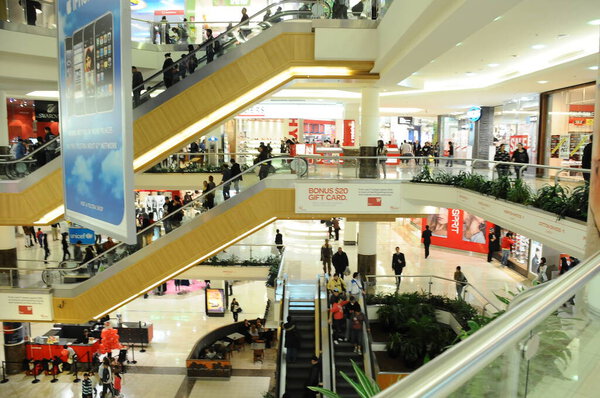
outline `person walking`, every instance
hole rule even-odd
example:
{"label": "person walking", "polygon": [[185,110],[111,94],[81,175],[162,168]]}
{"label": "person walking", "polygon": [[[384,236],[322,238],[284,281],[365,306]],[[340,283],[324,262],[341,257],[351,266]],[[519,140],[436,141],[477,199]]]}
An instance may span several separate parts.
{"label": "person walking", "polygon": [[205,50],[206,52],[206,64],[211,63],[214,59],[214,57],[216,52],[216,48],[215,48],[218,41],[218,39],[213,38],[213,33],[212,29],[206,29],[206,42],[208,43]]}
{"label": "person walking", "polygon": [[339,233],[341,228],[340,227],[339,219],[334,217],[331,221],[332,221],[332,226],[335,238],[335,241],[339,241]]}
{"label": "person walking", "polygon": [[222,178],[221,182],[222,186],[222,191],[224,200],[228,200],[230,197],[230,188],[231,182],[229,181],[231,178],[231,173],[229,169],[229,167],[226,163],[222,165]]}
{"label": "person walking", "polygon": [[[593,137],[592,133],[589,137],[589,143],[586,144],[583,150],[582,159],[582,168],[585,169],[591,169],[592,150],[593,142]],[[585,182],[589,184],[590,180],[591,173],[583,173],[583,177],[585,181]]]}
{"label": "person walking", "polygon": [[191,43],[188,46],[188,56],[187,54],[188,62],[188,73],[191,75],[195,70],[198,66],[198,60],[195,52],[194,51],[194,47]]}
{"label": "person walking", "polygon": [[100,381],[102,385],[102,389],[100,397],[104,398],[109,391],[112,393],[112,380],[113,382],[112,371],[110,365],[109,358],[105,357],[102,364],[99,369],[98,374]]}
{"label": "person walking", "polygon": [[295,363],[297,359],[298,351],[301,347],[301,342],[297,327],[291,316],[287,316],[287,322],[283,325],[285,332],[286,361],[289,363]]}
{"label": "person walking", "polygon": [[235,191],[237,195],[238,193],[239,195],[240,189],[239,185],[243,178],[240,165],[236,162],[234,158],[232,158],[230,162],[231,164],[230,170],[231,176],[231,178],[236,177],[238,177],[234,179],[232,183]]}
{"label": "person walking", "polygon": [[320,261],[322,262],[323,266],[323,272],[329,274],[331,274],[331,269],[333,253],[331,245],[329,243],[329,239],[325,239],[325,243],[324,244],[321,248],[321,252]]}
{"label": "person walking", "polygon": [[84,373],[82,383],[82,398],[92,398],[93,396],[94,391],[92,381],[90,377],[89,373]]}
{"label": "person walking", "polygon": [[488,263],[492,261],[492,257],[493,253],[495,250],[497,238],[495,234],[494,228],[490,228],[488,236],[488,248],[487,261]]}
{"label": "person walking", "polygon": [[508,260],[510,253],[512,245],[516,242],[512,239],[512,235],[509,231],[501,240],[501,247],[502,253],[501,262],[502,266],[506,267],[508,264]]}
{"label": "person walking", "polygon": [[283,253],[284,246],[283,245],[283,237],[279,229],[276,230],[275,238],[275,242],[277,249],[281,255],[282,252]]}
{"label": "person walking", "polygon": [[242,16],[240,22],[240,31],[239,29],[240,34],[243,38],[247,38],[246,37],[249,32],[248,23],[249,17],[247,13],[247,9],[245,7],[241,9]]}
{"label": "person walking", "polygon": [[429,225],[426,225],[425,229],[422,233],[422,240],[424,245],[425,253],[425,259],[427,259],[429,255],[429,248],[431,243],[431,239],[432,233],[430,229]]}
{"label": "person walking", "polygon": [[238,318],[240,311],[241,313],[241,308],[238,302],[234,297],[230,306],[230,310],[233,316],[234,322],[238,322]]}
{"label": "person walking", "polygon": [[54,241],[58,241],[59,239],[59,224],[57,223],[53,224],[51,224],[51,229],[53,240]]}
{"label": "person walking", "polygon": [[338,297],[332,305],[329,311],[329,317],[328,321],[333,327],[333,341],[335,345],[339,344],[339,340],[342,340],[344,336],[344,330],[345,324],[344,311],[343,306],[350,302],[347,300],[342,300]]}
{"label": "person walking", "polygon": [[173,59],[171,57],[171,53],[166,53],[164,57],[165,57],[162,68],[163,72],[163,79],[164,85],[168,88],[173,85],[175,72],[174,63]]}
{"label": "person walking", "polygon": [[319,387],[321,378],[321,370],[322,366],[318,357],[313,355],[311,359],[311,365],[305,385],[305,390],[302,398],[313,398],[319,396],[319,394],[307,388],[310,387]]}
{"label": "person walking", "polygon": [[47,260],[50,255],[51,252],[50,251],[48,243],[47,235],[48,234],[44,233],[41,238],[42,242],[42,246],[44,250],[44,263],[47,264],[48,264]]}
{"label": "person walking", "polygon": [[454,273],[454,280],[456,281],[456,285],[457,297],[459,300],[463,300],[463,290],[466,285],[468,281],[466,277],[462,271],[460,266],[456,266],[456,270]]}
{"label": "person walking", "polygon": [[537,270],[538,276],[535,281],[538,283],[544,283],[548,281],[547,271],[548,267],[546,262],[547,262],[546,258],[545,257],[541,257]]}
{"label": "person walking", "polygon": [[36,239],[40,247],[42,248],[43,246],[42,238],[44,233],[43,232],[39,227],[38,230],[36,234]]}
{"label": "person walking", "polygon": [[350,297],[354,297],[359,303],[361,296],[366,293],[365,292],[364,287],[359,278],[359,274],[358,272],[354,272],[352,276],[352,278],[348,283],[347,287],[347,291]]}
{"label": "person walking", "polygon": [[354,352],[362,356],[362,329],[365,318],[361,311],[360,307],[359,305],[358,309],[353,311],[350,317],[350,341],[354,347]]}
{"label": "person walking", "polygon": [[348,255],[343,251],[342,247],[338,247],[338,249],[334,255],[333,253],[332,259],[332,263],[336,274],[338,274],[343,279],[346,269],[349,265]]}
{"label": "person walking", "polygon": [[404,253],[401,252],[399,247],[396,247],[393,255],[392,262],[392,268],[396,277],[396,292],[398,292],[401,282],[401,277],[403,269],[406,265],[405,257]]}
{"label": "person walking", "polygon": [[[524,164],[529,164],[529,157],[527,151],[524,147],[522,143],[517,143],[517,149],[513,153],[511,157],[511,161],[515,163]],[[520,170],[522,166],[514,166],[515,173],[517,178],[521,178]],[[526,169],[522,171],[525,172]]]}
{"label": "person walking", "polygon": [[136,66],[132,66],[132,83],[133,99],[134,107],[140,105],[141,92],[144,88],[143,84],[144,80],[141,72],[137,70]]}
{"label": "person walking", "polygon": [[255,160],[254,164],[260,163],[259,168],[259,178],[260,180],[265,179],[268,175],[269,174],[270,162],[266,162],[267,159],[269,159],[269,154],[265,146],[259,146],[258,151],[259,149],[259,154],[257,158]]}
{"label": "person walking", "polygon": [[71,255],[69,251],[69,244],[67,239],[69,235],[66,231],[62,234],[62,238],[61,242],[63,254],[63,259],[62,261],[70,260],[71,259]]}
{"label": "person walking", "polygon": [[[494,157],[494,161],[499,162],[510,162],[510,157],[509,153],[505,149],[505,144],[500,144],[496,152]],[[508,176],[509,172],[509,164],[500,164],[496,166],[499,177]]]}
{"label": "person walking", "polygon": [[449,141],[448,144],[448,158],[446,162],[446,167],[453,167],[454,149],[454,145],[452,141]]}
{"label": "person walking", "polygon": [[387,152],[388,152],[383,140],[378,140],[376,149],[376,153],[378,166],[382,169],[383,177],[385,180],[386,178],[386,172]]}

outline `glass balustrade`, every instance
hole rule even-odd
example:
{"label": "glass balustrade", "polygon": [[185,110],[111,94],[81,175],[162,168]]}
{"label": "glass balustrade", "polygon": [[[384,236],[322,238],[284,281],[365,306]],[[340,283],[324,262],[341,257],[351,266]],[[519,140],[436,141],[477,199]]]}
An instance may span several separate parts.
{"label": "glass balustrade", "polygon": [[[15,154],[0,158],[0,179],[13,180],[20,179],[39,169],[59,156],[60,156],[60,141],[58,136],[53,139],[36,148],[32,143],[28,147],[24,142],[15,144],[14,148]],[[15,156],[22,156],[18,159],[14,159]],[[20,148],[16,147],[23,146]]]}

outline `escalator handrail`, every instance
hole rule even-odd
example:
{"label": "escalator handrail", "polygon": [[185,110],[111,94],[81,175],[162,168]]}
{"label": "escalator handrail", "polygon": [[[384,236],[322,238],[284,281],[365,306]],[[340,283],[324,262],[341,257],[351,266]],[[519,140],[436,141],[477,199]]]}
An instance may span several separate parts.
{"label": "escalator handrail", "polygon": [[[34,151],[27,154],[19,159],[15,159],[4,161],[0,161],[0,165],[14,164],[23,162],[32,163],[38,161],[35,159],[30,159],[35,155],[42,151],[47,149],[48,146],[56,143],[60,136],[55,136],[53,139],[45,143],[40,147],[35,149]],[[60,146],[57,147],[60,148]]]}
{"label": "escalator handrail", "polygon": [[[371,349],[373,341],[370,329],[370,325],[367,312],[366,294],[363,293],[360,295],[361,299],[360,306],[365,320],[363,324],[363,337],[366,336],[366,339],[363,338],[363,360],[365,372],[374,380],[376,380],[376,370],[373,365],[375,362],[373,356],[375,355]],[[363,288],[363,291],[366,292],[366,281],[359,273],[359,280]]]}
{"label": "escalator handrail", "polygon": [[[158,223],[168,219],[177,213],[182,212],[203,201],[209,195],[217,193],[218,189],[224,185],[231,184],[240,177],[247,174],[253,173],[261,167],[261,166],[277,160],[294,160],[297,158],[286,156],[279,156],[277,157],[273,157],[260,161],[236,176],[218,185],[214,188],[202,194],[188,203],[184,205],[176,211],[154,221],[154,223],[136,233],[136,237],[142,235],[155,228]],[[89,264],[99,260],[110,253],[115,253],[116,250],[121,247],[127,246],[127,244],[123,242],[118,244],[94,257],[88,261],[75,268],[69,269],[71,271],[86,268]],[[305,175],[298,175],[299,179]]]}
{"label": "escalator handrail", "polygon": [[[335,365],[333,347],[333,340],[331,331],[331,327],[328,322],[329,309],[325,275],[318,275],[317,279],[318,297],[320,313],[319,312],[320,325],[319,332],[321,336],[321,364],[323,388],[333,391],[335,391]],[[325,335],[323,335],[322,331],[325,331]]]}
{"label": "escalator handrail", "polygon": [[[269,9],[290,3],[297,4],[311,3],[316,4],[318,3],[324,6],[329,11],[327,15],[330,15],[330,6],[325,0],[304,0],[300,2],[296,0],[283,0],[272,4],[271,4],[249,18],[248,20],[238,23],[215,37],[198,45],[196,49],[189,53],[183,58],[176,61],[168,67],[159,71],[148,78],[141,84],[135,87],[132,91],[141,90],[151,81],[168,71],[172,70],[175,66],[187,61],[187,57],[191,55],[195,55],[200,51],[206,49],[207,46],[213,44],[222,37],[227,37],[242,28],[248,25],[251,20],[266,12]],[[290,10],[292,11],[285,11],[276,15],[275,14],[266,21],[258,22],[268,22],[277,18],[288,15],[312,15],[311,11]],[[149,88],[144,95],[151,91]],[[200,62],[205,56],[197,60]],[[151,88],[154,89],[160,85],[157,85]]]}

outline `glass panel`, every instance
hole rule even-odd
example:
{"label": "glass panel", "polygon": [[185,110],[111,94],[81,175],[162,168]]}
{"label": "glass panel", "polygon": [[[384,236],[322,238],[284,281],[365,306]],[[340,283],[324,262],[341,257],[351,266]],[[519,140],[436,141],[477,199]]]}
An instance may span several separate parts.
{"label": "glass panel", "polygon": [[12,159],[3,158],[0,162],[0,179],[8,179],[13,180],[22,178],[33,172],[53,160],[60,155],[60,141],[58,136],[50,141],[42,145],[36,144],[36,145],[25,142],[19,142],[15,144],[12,150]]}

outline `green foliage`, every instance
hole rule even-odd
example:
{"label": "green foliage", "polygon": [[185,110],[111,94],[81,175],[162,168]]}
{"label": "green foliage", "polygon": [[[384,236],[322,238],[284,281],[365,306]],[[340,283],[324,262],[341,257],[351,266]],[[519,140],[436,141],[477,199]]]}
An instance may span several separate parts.
{"label": "green foliage", "polygon": [[[360,398],[371,398],[378,394],[381,390],[378,384],[364,373],[364,371],[351,359],[353,369],[356,376],[356,380],[352,379],[344,372],[340,370],[340,375],[352,386]],[[324,389],[320,387],[307,387],[311,390],[319,393],[328,398],[341,398],[341,396],[329,390]]]}
{"label": "green foliage", "polygon": [[511,188],[511,183],[510,179],[506,176],[502,176],[497,179],[493,181],[493,183],[490,188],[490,195],[498,199],[507,199],[508,193]]}
{"label": "green foliage", "polygon": [[527,205],[529,204],[532,198],[532,192],[530,187],[521,179],[515,179],[512,186],[508,191],[506,199],[512,202]]}
{"label": "green foliage", "polygon": [[204,265],[221,266],[230,266],[234,265],[239,266],[267,266],[278,265],[280,261],[280,257],[276,255],[268,256],[264,258],[251,258],[243,260],[234,255],[224,258],[219,258],[218,256],[214,256],[205,261]]}

